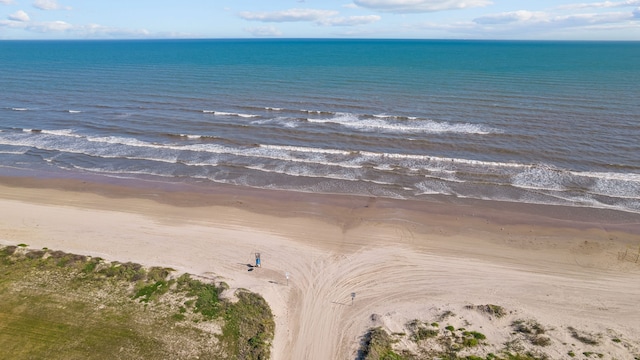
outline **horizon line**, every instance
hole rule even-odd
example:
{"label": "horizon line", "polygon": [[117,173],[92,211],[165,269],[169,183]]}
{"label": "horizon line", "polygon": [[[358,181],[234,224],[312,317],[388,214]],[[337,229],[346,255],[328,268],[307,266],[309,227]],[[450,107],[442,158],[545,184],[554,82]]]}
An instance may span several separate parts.
{"label": "horizon line", "polygon": [[480,39],[458,38],[367,38],[321,37],[262,37],[258,38],[254,37],[230,37],[226,38],[222,37],[218,38],[214,37],[194,37],[174,38],[170,37],[146,38],[81,38],[59,39],[54,38],[46,39],[31,39],[27,38],[21,39],[0,39],[0,42],[25,41],[26,42],[72,42],[79,41],[110,41],[114,42],[121,41],[228,41],[289,41],[294,40],[321,41],[325,40],[344,41],[351,41],[355,40],[360,41],[448,41],[471,42],[625,42],[627,43],[640,42],[640,39],[636,40],[620,39],[516,39]]}

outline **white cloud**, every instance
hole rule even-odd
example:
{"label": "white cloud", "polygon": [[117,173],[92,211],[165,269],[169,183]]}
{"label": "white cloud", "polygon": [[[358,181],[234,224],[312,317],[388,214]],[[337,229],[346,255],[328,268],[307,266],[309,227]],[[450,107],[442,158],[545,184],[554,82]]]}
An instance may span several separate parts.
{"label": "white cloud", "polygon": [[[554,7],[544,11],[522,10],[492,13],[474,18],[476,19],[444,22],[432,22],[413,25],[409,24],[398,30],[414,36],[426,37],[492,39],[614,39],[637,40],[640,33],[640,8],[625,9],[624,7],[613,6],[607,7],[603,6],[599,8],[593,7],[588,11],[565,10]],[[594,4],[605,4],[600,2]]]}
{"label": "white cloud", "polygon": [[584,13],[580,14],[561,15],[543,12],[533,12],[521,10],[519,11],[507,12],[483,16],[473,20],[475,24],[491,26],[496,29],[501,25],[509,25],[510,28],[517,27],[525,28],[527,27],[562,28],[587,26],[597,24],[613,24],[633,20],[634,14],[627,12]]}
{"label": "white cloud", "polygon": [[[379,21],[382,17],[375,15],[340,17],[336,17],[340,13],[332,10],[300,9],[295,9],[271,12],[243,12],[238,15],[245,20],[268,22],[313,22],[319,25],[332,26],[353,26],[372,23]],[[262,36],[274,36],[270,34],[270,28],[249,28],[245,30],[255,34],[261,34],[264,30],[269,35],[259,35]]]}
{"label": "white cloud", "polygon": [[486,6],[492,4],[492,1],[486,0],[354,0],[354,4],[360,7],[368,8],[386,12],[399,13],[414,13],[430,12]]}
{"label": "white cloud", "polygon": [[543,12],[534,12],[523,10],[507,12],[487,15],[474,19],[474,23],[488,25],[499,24],[520,23],[538,21],[544,21],[548,20],[548,15]]}
{"label": "white cloud", "polygon": [[285,22],[308,21],[318,21],[328,17],[337,15],[338,11],[310,9],[301,9],[297,8],[287,10],[272,12],[243,12],[239,14],[242,19],[249,20],[267,22]]}
{"label": "white cloud", "polygon": [[633,14],[626,12],[609,12],[607,13],[579,14],[562,16],[557,16],[551,19],[549,23],[553,26],[570,27],[576,27],[601,24],[614,24],[628,21],[633,19]]}
{"label": "white cloud", "polygon": [[581,3],[562,5],[557,7],[558,9],[567,10],[577,9],[594,8],[606,8],[623,7],[636,6],[640,6],[640,0],[628,0],[626,1],[622,1],[614,2],[610,1],[591,3]]}
{"label": "white cloud", "polygon": [[80,25],[71,24],[64,21],[37,22],[29,21],[25,22],[12,20],[0,20],[0,27],[6,27],[16,29],[21,29],[30,32],[45,34],[48,37],[57,38],[64,34],[71,34],[76,38],[81,38],[85,37],[94,38],[141,38],[148,37],[153,34],[144,29],[134,30],[108,27],[96,24]]}
{"label": "white cloud", "polygon": [[631,11],[613,11],[581,13],[569,13],[560,11],[556,8],[544,12],[526,11],[524,10],[492,14],[476,18],[472,22],[455,24],[455,27],[434,29],[455,33],[466,34],[462,37],[488,38],[529,39],[596,39],[600,38],[606,39],[615,33],[616,38],[623,39],[636,39],[640,25],[638,14]]}
{"label": "white cloud", "polygon": [[89,24],[85,25],[75,26],[70,30],[79,35],[87,37],[87,36],[96,37],[133,37],[137,38],[142,37],[147,37],[152,34],[148,30],[144,29],[132,30],[128,29],[114,28],[101,25],[97,24]]}
{"label": "white cloud", "polygon": [[13,1],[15,0],[0,0],[0,4],[8,5],[16,3]]}
{"label": "white cloud", "polygon": [[30,17],[29,16],[25,11],[21,10],[18,11],[8,16],[8,19],[11,20],[21,22],[26,22],[30,21]]}
{"label": "white cloud", "polygon": [[49,22],[43,22],[31,23],[26,26],[25,29],[34,32],[44,33],[57,32],[72,30],[74,27],[73,25],[63,21],[53,21]]}
{"label": "white cloud", "polygon": [[262,27],[255,27],[245,28],[245,32],[246,31],[257,37],[271,37],[280,36],[283,34],[280,30],[273,26],[264,26]]}
{"label": "white cloud", "polygon": [[323,25],[336,26],[354,26],[358,25],[367,24],[379,21],[382,17],[375,15],[369,15],[365,16],[357,16],[343,17],[329,18],[319,21],[319,24]]}
{"label": "white cloud", "polygon": [[71,8],[70,7],[62,6],[58,4],[57,0],[34,0],[33,5],[35,7],[42,10],[71,10]]}

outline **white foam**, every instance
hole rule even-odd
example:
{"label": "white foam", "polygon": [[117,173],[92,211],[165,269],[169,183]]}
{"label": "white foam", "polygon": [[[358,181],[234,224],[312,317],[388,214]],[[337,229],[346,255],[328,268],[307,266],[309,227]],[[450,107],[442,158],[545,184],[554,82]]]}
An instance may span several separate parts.
{"label": "white foam", "polygon": [[272,124],[283,125],[284,127],[291,128],[296,128],[299,126],[299,122],[294,119],[285,117],[278,117],[274,118],[257,120],[252,121],[251,124],[258,125],[267,125]]}
{"label": "white foam", "polygon": [[[134,175],[148,175],[169,178],[173,178],[174,176],[170,174],[160,173],[151,171],[141,170],[109,170],[101,168],[94,168],[84,167],[76,165],[70,165],[75,169],[83,171],[88,172],[98,173],[106,175],[125,175],[129,174]],[[131,177],[112,176],[118,178],[129,178]]]}
{"label": "white foam", "polygon": [[95,142],[111,144],[117,144],[130,146],[141,147],[164,148],[168,148],[164,145],[160,144],[153,144],[133,138],[120,137],[116,136],[108,136],[106,137],[87,137],[86,139],[91,142]]}
{"label": "white foam", "polygon": [[15,107],[11,108],[11,110],[16,111],[27,111],[30,109],[26,108],[18,108]]}
{"label": "white foam", "polygon": [[383,158],[407,160],[414,160],[428,162],[435,162],[451,164],[461,164],[486,167],[519,168],[530,168],[534,166],[530,164],[513,163],[484,161],[478,160],[454,158],[439,157],[435,156],[414,154],[386,153],[379,153],[364,151],[360,151],[359,153],[364,156],[375,158]]}
{"label": "white foam", "polygon": [[542,166],[536,166],[519,173],[512,177],[511,185],[520,188],[536,190],[544,190],[563,191],[566,189],[562,184],[567,177],[566,174],[559,170],[553,168]]}
{"label": "white foam", "polygon": [[348,113],[337,113],[334,117],[321,119],[306,119],[311,123],[325,124],[331,123],[363,131],[379,131],[397,133],[406,133],[415,134],[416,132],[423,133],[460,133],[484,135],[493,133],[497,133],[500,131],[480,125],[467,123],[459,124],[453,124],[445,122],[437,122],[430,120],[397,121],[395,116],[379,115],[374,115],[375,119],[361,118],[356,115]]}
{"label": "white foam", "polygon": [[81,113],[83,111],[75,110],[67,110],[68,113],[77,114],[77,113]]}
{"label": "white foam", "polygon": [[415,195],[453,195],[454,193],[448,185],[441,181],[424,181],[415,184],[416,189],[420,191]]}
{"label": "white foam", "polygon": [[0,151],[0,154],[11,155],[24,155],[28,150],[28,148],[22,148],[24,149],[16,150],[4,150]]}
{"label": "white foam", "polygon": [[249,166],[245,166],[245,168],[258,171],[270,173],[275,173],[282,174],[290,176],[302,177],[317,178],[338,180],[353,181],[359,181],[354,177],[347,177],[336,174],[328,173],[323,173],[319,175],[313,173],[310,169],[302,167],[293,167],[272,169],[268,169],[260,165],[253,165]]}
{"label": "white foam", "polygon": [[250,118],[259,117],[259,115],[249,114],[237,113],[225,112],[210,110],[203,110],[203,113],[207,113],[212,114],[218,116],[233,116],[246,118]]}
{"label": "white foam", "polygon": [[636,173],[626,173],[604,172],[583,172],[569,171],[572,175],[589,177],[599,179],[609,180],[613,180],[630,181],[640,183],[640,174]]}
{"label": "white foam", "polygon": [[79,135],[78,135],[73,132],[73,130],[67,129],[61,129],[59,130],[41,130],[40,132],[43,134],[47,134],[59,136],[76,137],[83,137]]}
{"label": "white foam", "polygon": [[349,155],[353,154],[353,152],[341,150],[333,149],[315,148],[301,147],[281,145],[265,145],[261,144],[260,147],[266,149],[280,150],[287,151],[309,153],[331,154],[334,155]]}
{"label": "white foam", "polygon": [[355,175],[357,173],[329,173],[325,171],[320,171],[320,173],[307,167],[298,167],[282,166],[271,169],[267,168],[262,165],[250,165],[244,167],[248,169],[264,172],[281,174],[290,176],[301,177],[337,180],[363,183],[371,183],[379,185],[393,186],[395,183],[386,182],[374,180],[363,179]]}
{"label": "white foam", "polygon": [[412,116],[403,116],[397,115],[379,114],[370,115],[373,116],[371,117],[386,119],[405,119],[414,120],[418,119],[418,117]]}

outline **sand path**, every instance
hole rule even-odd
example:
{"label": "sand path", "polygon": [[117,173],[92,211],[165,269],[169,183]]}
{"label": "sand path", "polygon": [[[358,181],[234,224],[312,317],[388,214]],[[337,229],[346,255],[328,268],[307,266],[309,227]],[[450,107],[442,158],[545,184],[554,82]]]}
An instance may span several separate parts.
{"label": "sand path", "polygon": [[[89,194],[72,194],[50,190],[19,190],[0,187],[0,244],[26,243],[32,248],[46,247],[122,261],[132,261],[150,265],[162,265],[227,282],[233,289],[244,288],[261,293],[270,304],[276,317],[276,336],[274,340],[273,359],[355,359],[362,335],[368,327],[382,324],[391,329],[398,328],[417,314],[428,314],[452,304],[498,304],[554,326],[572,326],[595,331],[611,329],[640,340],[640,315],[636,308],[640,301],[640,269],[636,264],[617,261],[616,255],[623,245],[599,240],[601,233],[584,232],[579,239],[570,233],[562,247],[550,249],[525,242],[503,241],[496,236],[481,232],[475,237],[454,230],[442,235],[421,233],[395,222],[361,221],[356,226],[305,217],[281,219],[229,207],[179,208],[139,199],[109,199]],[[255,269],[250,267],[255,252],[261,252],[263,268]],[[585,235],[592,246],[581,245]],[[481,326],[486,319],[478,318],[476,326]],[[291,275],[287,285],[286,272]]]}

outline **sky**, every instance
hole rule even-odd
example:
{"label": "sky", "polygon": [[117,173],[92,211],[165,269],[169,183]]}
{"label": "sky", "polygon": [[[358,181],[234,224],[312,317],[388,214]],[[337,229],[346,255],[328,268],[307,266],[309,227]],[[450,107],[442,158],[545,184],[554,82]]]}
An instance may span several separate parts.
{"label": "sky", "polygon": [[355,38],[458,39],[584,40],[629,40],[640,41],[640,0],[587,1],[583,0],[298,0],[0,0],[0,39],[119,39],[160,38]]}

